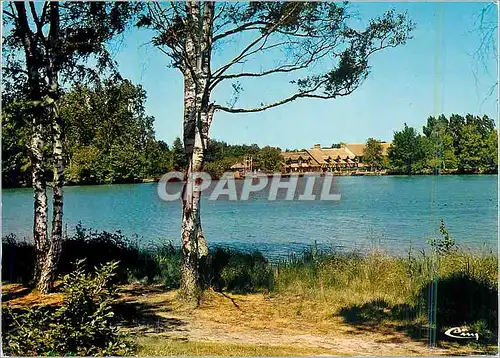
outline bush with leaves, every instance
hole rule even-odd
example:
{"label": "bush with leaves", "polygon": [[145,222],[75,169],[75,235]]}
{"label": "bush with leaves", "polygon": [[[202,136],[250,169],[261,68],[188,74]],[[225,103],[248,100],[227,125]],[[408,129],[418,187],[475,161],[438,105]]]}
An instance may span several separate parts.
{"label": "bush with leaves", "polygon": [[243,293],[261,291],[267,291],[272,284],[273,278],[273,274],[271,266],[266,258],[260,252],[246,253],[223,248],[217,248],[209,254],[208,263],[208,279],[209,285],[219,291],[225,290],[237,293]]}
{"label": "bush with leaves", "polygon": [[130,355],[132,351],[133,345],[125,336],[118,332],[118,328],[113,325],[112,319],[114,314],[111,305],[116,293],[112,280],[119,263],[111,262],[96,269],[95,274],[88,274],[84,267],[84,260],[78,260],[74,271],[64,277],[62,287],[64,298],[62,305],[56,308],[44,307],[31,308],[22,312],[7,311],[6,323],[3,330],[4,353],[18,356],[47,355],[70,356],[68,355],[89,356]]}
{"label": "bush with leaves", "polygon": [[443,219],[441,219],[440,226],[440,232],[442,237],[437,238],[433,238],[428,240],[428,244],[439,254],[446,254],[451,252],[457,249],[455,239],[451,236],[449,232],[446,228]]}

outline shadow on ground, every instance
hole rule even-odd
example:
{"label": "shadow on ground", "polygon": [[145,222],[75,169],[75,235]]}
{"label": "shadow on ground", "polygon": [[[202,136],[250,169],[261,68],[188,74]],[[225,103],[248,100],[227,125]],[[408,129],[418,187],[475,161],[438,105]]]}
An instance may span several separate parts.
{"label": "shadow on ground", "polygon": [[136,300],[137,296],[147,296],[165,292],[165,290],[158,287],[149,287],[138,290],[133,288],[122,290],[126,297],[113,304],[113,310],[115,314],[116,323],[121,327],[133,330],[133,331],[143,333],[159,333],[170,332],[174,330],[179,331],[185,330],[186,322],[180,319],[173,317],[169,317],[169,313],[173,311],[168,306],[168,301],[159,306],[156,302],[139,302]]}
{"label": "shadow on ground", "polygon": [[[427,284],[420,290],[417,301],[422,302],[416,305],[404,304],[391,305],[382,299],[376,299],[360,305],[353,305],[340,309],[339,314],[345,322],[356,328],[356,332],[370,331],[388,335],[388,342],[392,340],[397,344],[397,337],[391,336],[391,332],[401,332],[414,340],[423,340],[429,337],[428,321],[430,292],[437,287],[436,311],[437,333],[437,340],[464,344],[476,343],[483,344],[496,344],[498,328],[498,289],[487,282],[472,278],[468,275],[462,273],[438,279],[437,284]],[[467,326],[471,332],[477,331],[480,337],[479,342],[454,339],[443,334],[445,330],[452,327],[462,327]]]}
{"label": "shadow on ground", "polygon": [[393,343],[397,343],[401,340],[398,336],[391,335],[394,331],[403,333],[413,339],[418,340],[426,338],[428,329],[418,319],[418,308],[407,304],[390,305],[384,300],[380,299],[376,299],[361,305],[354,305],[342,308],[339,313],[343,318],[345,322],[355,327],[357,332],[372,332],[385,334],[389,337],[383,342]]}
{"label": "shadow on ground", "polygon": [[19,286],[12,289],[7,290],[3,290],[2,295],[2,302],[5,303],[12,300],[23,297],[29,294],[30,290],[27,288],[20,285]]}

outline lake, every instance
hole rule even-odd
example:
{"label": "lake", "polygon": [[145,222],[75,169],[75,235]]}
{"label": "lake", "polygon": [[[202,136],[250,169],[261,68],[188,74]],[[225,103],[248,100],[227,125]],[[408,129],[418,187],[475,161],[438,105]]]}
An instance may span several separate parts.
{"label": "lake", "polygon": [[[458,243],[469,248],[480,248],[484,245],[497,251],[498,215],[497,175],[466,175],[462,176],[412,176],[335,177],[335,182],[341,195],[341,201],[270,201],[258,195],[247,201],[212,201],[202,198],[202,220],[206,237],[210,245],[230,246],[246,250],[258,249],[270,256],[282,255],[298,251],[316,241],[319,245],[351,250],[380,246],[402,254],[411,246],[417,248],[426,246],[426,239],[439,235],[439,222],[442,217],[446,226]],[[70,232],[80,221],[85,228],[111,231],[120,230],[127,235],[137,234],[142,243],[156,243],[170,240],[178,244],[181,214],[180,202],[162,201],[158,196],[156,183],[65,187],[65,221]],[[31,237],[32,215],[32,190],[23,188],[2,190],[2,234],[14,233],[19,237]]]}

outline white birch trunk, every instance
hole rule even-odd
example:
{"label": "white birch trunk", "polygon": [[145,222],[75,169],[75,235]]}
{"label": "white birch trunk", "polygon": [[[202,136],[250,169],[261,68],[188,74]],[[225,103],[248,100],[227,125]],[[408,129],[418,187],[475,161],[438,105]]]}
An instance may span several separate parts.
{"label": "white birch trunk", "polygon": [[32,163],[32,184],[34,195],[34,211],[33,234],[36,258],[34,273],[34,281],[37,287],[41,292],[45,292],[44,287],[40,285],[40,279],[46,258],[48,238],[47,233],[47,223],[48,211],[46,189],[43,148],[44,146],[43,134],[44,128],[39,119],[34,118],[34,129],[32,137],[31,151]]}
{"label": "white birch trunk", "polygon": [[44,151],[45,142],[44,137],[45,133],[44,110],[42,102],[40,83],[40,72],[39,51],[37,43],[30,29],[26,12],[26,3],[20,2],[15,2],[14,5],[16,9],[18,17],[18,29],[22,38],[23,47],[26,61],[28,84],[30,88],[29,100],[30,106],[29,111],[30,119],[33,125],[32,129],[31,142],[29,147],[31,162],[32,185],[34,198],[33,225],[33,236],[36,258],[33,276],[34,283],[38,284],[42,268],[45,261],[48,240],[47,233],[47,220],[48,212],[46,190],[45,168],[44,165],[45,160]]}
{"label": "white birch trunk", "polygon": [[58,107],[59,95],[57,59],[58,51],[56,46],[59,35],[59,7],[58,2],[52,2],[50,5],[49,55],[47,73],[49,89],[48,94],[48,100],[49,110],[48,112],[49,120],[52,124],[52,148],[53,170],[53,206],[52,229],[51,237],[48,243],[39,281],[37,285],[39,290],[44,293],[48,292],[52,289],[61,252],[62,243],[63,213],[63,192],[64,170],[63,151],[62,128],[62,120]]}
{"label": "white birch trunk", "polygon": [[[186,3],[189,21],[187,25],[186,48],[187,57],[184,66],[185,95],[184,106],[184,138],[185,152],[189,159],[183,196],[182,224],[181,231],[182,242],[181,291],[186,298],[197,303],[202,286],[200,278],[200,265],[202,269],[204,260],[208,254],[208,250],[202,228],[200,212],[200,196],[199,183],[193,180],[193,175],[203,170],[209,124],[209,105],[209,68],[211,40],[211,24],[213,17],[213,3],[204,3],[204,10],[203,17],[200,17],[200,2],[191,1]],[[203,25],[199,21],[203,19]]]}

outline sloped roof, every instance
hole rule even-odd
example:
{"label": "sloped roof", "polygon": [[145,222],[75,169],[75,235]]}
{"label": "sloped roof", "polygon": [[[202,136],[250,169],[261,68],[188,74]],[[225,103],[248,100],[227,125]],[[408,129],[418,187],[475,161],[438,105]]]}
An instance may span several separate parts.
{"label": "sloped roof", "polygon": [[242,163],[241,162],[237,163],[231,166],[231,169],[244,169],[245,167],[246,166]]}
{"label": "sloped roof", "polygon": [[356,155],[346,148],[329,148],[327,149],[311,149],[307,150],[316,161],[320,164],[324,164],[328,158],[335,159],[339,158],[344,159],[349,158],[353,159]]}
{"label": "sloped roof", "polygon": [[[335,160],[339,158],[343,161],[350,160],[363,156],[363,151],[367,144],[361,143],[349,143],[340,148],[323,148],[316,146],[311,149],[307,149],[303,151],[295,152],[282,152],[282,155],[285,160],[289,159],[294,160],[301,158],[305,160],[311,159],[312,161],[311,165],[323,165],[328,163],[328,159]],[[381,143],[383,155],[387,155],[387,151],[391,144],[392,143]]]}
{"label": "sloped roof", "polygon": [[[349,143],[344,146],[348,149],[358,157],[363,156],[364,148],[366,147],[366,143]],[[387,151],[391,144],[392,143],[380,143],[382,147],[382,155],[387,155]]]}
{"label": "sloped roof", "polygon": [[282,156],[283,156],[285,160],[288,159],[296,160],[300,158],[305,159],[310,158],[310,154],[304,151],[299,151],[301,152],[282,152]]}
{"label": "sloped roof", "polygon": [[384,155],[388,155],[388,150],[391,145],[391,143],[387,143],[387,142],[385,143],[381,143],[382,149],[382,154]]}
{"label": "sloped roof", "polygon": [[363,152],[365,147],[366,147],[366,144],[362,143],[348,143],[350,144],[345,144],[345,147],[348,149],[357,156],[363,156]]}

